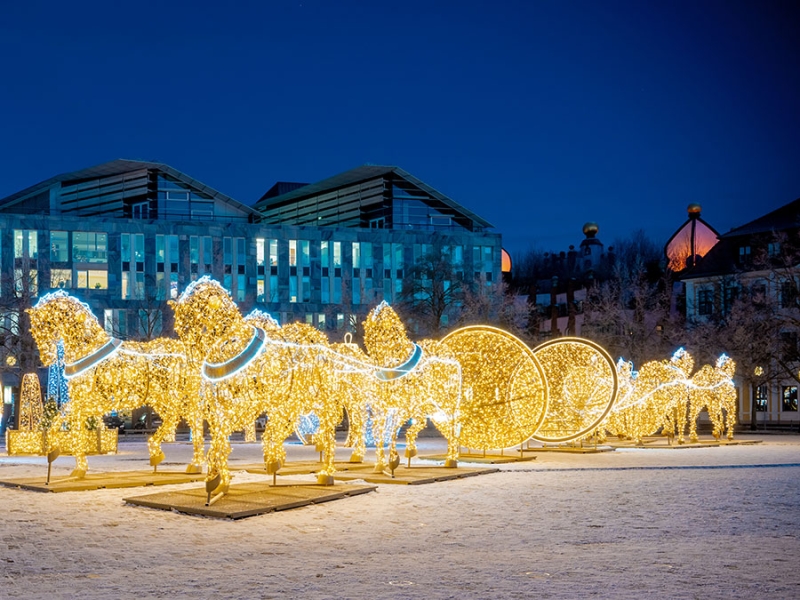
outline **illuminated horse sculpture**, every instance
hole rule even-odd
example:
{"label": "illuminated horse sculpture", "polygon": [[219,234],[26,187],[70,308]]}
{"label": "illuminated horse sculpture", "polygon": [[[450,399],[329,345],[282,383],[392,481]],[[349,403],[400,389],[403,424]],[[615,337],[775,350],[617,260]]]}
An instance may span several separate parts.
{"label": "illuminated horse sculpture", "polygon": [[[412,421],[406,432],[406,457],[416,456],[416,437],[425,426],[429,417],[448,442],[446,466],[456,466],[459,449],[458,437],[460,432],[458,413],[462,393],[460,365],[449,350],[438,342],[426,341],[416,344],[411,342],[399,317],[385,301],[370,312],[364,324],[365,334],[364,339],[370,359],[377,367],[373,373],[378,382],[374,387],[374,395],[368,401],[373,423],[373,434],[376,441],[376,471],[382,471],[388,466],[394,468],[399,462],[396,450],[396,433],[405,422]],[[384,447],[387,429],[389,434],[388,463]]]}
{"label": "illuminated horse sculpture", "polygon": [[313,412],[320,418],[321,429],[316,438],[326,461],[318,476],[320,483],[331,484],[334,470],[335,428],[341,417],[341,406],[336,403],[330,389],[333,384],[331,365],[325,354],[326,338],[322,333],[307,325],[293,324],[281,328],[267,314],[256,313],[245,320],[223,286],[204,276],[189,286],[177,301],[170,303],[175,312],[175,331],[186,345],[190,366],[202,374],[201,394],[206,398],[207,408],[206,415],[212,439],[207,459],[208,469],[206,483],[209,496],[227,492],[231,479],[228,464],[230,434],[248,426],[264,412],[269,418],[262,437],[265,466],[268,473],[276,474],[285,461],[284,441],[291,434],[300,415]]}
{"label": "illuminated horse sculpture", "polygon": [[619,387],[618,398],[611,412],[603,425],[604,429],[619,437],[632,439],[638,444],[642,444],[644,437],[652,435],[661,429],[666,435],[676,435],[678,443],[683,443],[687,412],[689,378],[694,364],[692,357],[684,349],[679,349],[670,360],[652,361],[645,363],[638,372],[632,370],[634,365],[621,359],[617,364]]}
{"label": "illuminated horse sculpture", "polygon": [[690,440],[694,442],[698,441],[697,430],[697,420],[701,411],[706,408],[712,423],[714,438],[718,440],[725,433],[728,440],[732,440],[734,436],[734,427],[736,420],[736,391],[732,379],[735,372],[735,362],[723,353],[717,361],[715,366],[705,365],[696,373],[692,376],[689,397]]}
{"label": "illuminated horse sculpture", "polygon": [[104,415],[112,411],[129,410],[149,405],[162,417],[162,424],[148,442],[151,465],[156,466],[165,458],[160,443],[173,435],[180,419],[185,418],[192,429],[194,444],[194,456],[187,472],[199,472],[203,461],[202,408],[198,403],[197,387],[200,380],[187,371],[187,362],[180,342],[163,338],[143,343],[125,342],[109,336],[99,324],[88,306],[60,290],[44,296],[29,310],[32,333],[40,352],[42,363],[49,367],[57,358],[57,342],[63,341],[70,400],[63,408],[63,420],[70,432],[70,445],[77,462],[73,476],[83,477],[89,467],[86,456],[89,445],[87,423],[92,419],[100,423]]}

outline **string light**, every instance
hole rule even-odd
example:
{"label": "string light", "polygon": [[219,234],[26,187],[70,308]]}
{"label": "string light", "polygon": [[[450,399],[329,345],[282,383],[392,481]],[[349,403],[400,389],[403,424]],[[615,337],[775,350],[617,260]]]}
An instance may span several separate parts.
{"label": "string light", "polygon": [[[88,468],[87,455],[92,453],[116,451],[117,432],[105,429],[102,416],[112,411],[129,410],[146,405],[153,407],[162,418],[162,424],[148,441],[151,462],[155,467],[163,458],[161,443],[172,435],[182,416],[191,424],[202,426],[202,408],[198,402],[199,377],[188,370],[182,343],[164,338],[142,343],[122,342],[108,336],[86,304],[60,290],[43,296],[30,312],[32,334],[39,348],[43,364],[50,366],[58,361],[60,340],[62,344],[70,401],[62,405],[60,417],[51,429],[52,440],[58,440],[62,453],[72,453],[76,460],[75,476],[84,476]],[[202,464],[202,434],[196,434],[200,439],[199,447],[195,447],[192,470]]]}
{"label": "string light", "polygon": [[638,372],[634,371],[631,363],[620,359],[617,366],[620,383],[619,399],[602,427],[613,435],[634,440],[638,444],[642,444],[644,437],[653,435],[659,431],[683,444],[685,431],[688,424],[691,442],[699,441],[696,432],[698,418],[702,410],[706,409],[712,422],[714,437],[718,439],[727,432],[728,439],[733,439],[733,425],[736,419],[736,393],[732,378],[735,371],[735,363],[729,357],[722,355],[714,366],[706,365],[693,374],[694,360],[688,352],[681,348],[668,360],[646,362]]}
{"label": "string light", "polygon": [[618,378],[614,362],[604,349],[595,343],[585,339],[565,337],[545,342],[533,350],[533,355],[541,363],[548,388],[548,400],[546,416],[540,427],[531,437],[536,440],[547,443],[562,443],[585,438],[593,434],[611,410],[617,396]]}

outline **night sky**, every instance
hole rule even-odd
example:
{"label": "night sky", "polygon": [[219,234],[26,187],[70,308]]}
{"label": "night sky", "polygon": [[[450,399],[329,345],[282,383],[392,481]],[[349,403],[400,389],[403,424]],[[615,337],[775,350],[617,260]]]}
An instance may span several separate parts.
{"label": "night sky", "polygon": [[365,163],[398,165],[493,223],[513,254],[532,248],[562,250],[581,241],[583,222],[598,221],[601,239],[608,244],[640,228],[661,243],[685,220],[689,202],[701,202],[704,218],[722,233],[800,196],[800,2],[620,2],[527,0],[517,2],[304,0],[300,2],[1,1],[0,10],[0,198],[49,177],[118,158],[162,161],[245,203],[252,204],[277,180],[313,182]]}

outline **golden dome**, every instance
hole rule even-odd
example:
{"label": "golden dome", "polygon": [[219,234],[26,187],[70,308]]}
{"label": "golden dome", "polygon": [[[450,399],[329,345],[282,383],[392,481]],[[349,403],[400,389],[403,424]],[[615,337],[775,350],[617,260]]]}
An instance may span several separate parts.
{"label": "golden dome", "polygon": [[586,222],[583,227],[583,233],[588,237],[593,238],[599,232],[599,227],[597,223],[593,222]]}

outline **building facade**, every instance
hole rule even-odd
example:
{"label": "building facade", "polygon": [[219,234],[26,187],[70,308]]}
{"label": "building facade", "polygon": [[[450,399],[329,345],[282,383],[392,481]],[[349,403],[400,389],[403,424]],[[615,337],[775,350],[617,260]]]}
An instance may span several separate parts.
{"label": "building facade", "polygon": [[800,428],[800,414],[798,410],[798,391],[800,383],[800,347],[797,342],[800,329],[800,307],[798,291],[800,283],[800,198],[753,221],[720,236],[719,240],[697,264],[682,274],[681,279],[685,285],[686,318],[689,323],[720,322],[728,337],[721,342],[731,345],[725,350],[737,360],[737,385],[739,396],[739,418],[742,423],[777,425]]}
{"label": "building facade", "polygon": [[[158,163],[120,160],[52,178],[0,201],[0,261],[4,276],[0,282],[0,316],[5,329],[0,354],[5,404],[14,404],[22,371],[32,368],[34,349],[20,346],[25,326],[24,309],[34,304],[38,296],[55,289],[65,289],[89,304],[108,333],[124,339],[151,338],[172,331],[172,315],[167,303],[195,279],[207,274],[220,281],[245,313],[258,307],[282,322],[303,321],[328,332],[332,339],[355,326],[379,301],[398,302],[402,293],[404,280],[414,262],[434,249],[448,253],[463,279],[481,285],[501,279],[501,235],[489,231],[490,224],[396,167],[361,167],[313,185],[277,184],[272,190],[293,190],[261,199],[253,209],[168,166]],[[313,206],[312,217],[299,218]]]}

